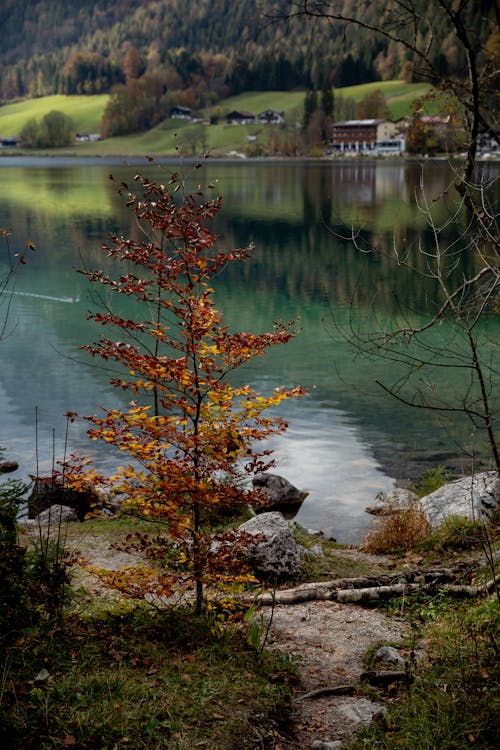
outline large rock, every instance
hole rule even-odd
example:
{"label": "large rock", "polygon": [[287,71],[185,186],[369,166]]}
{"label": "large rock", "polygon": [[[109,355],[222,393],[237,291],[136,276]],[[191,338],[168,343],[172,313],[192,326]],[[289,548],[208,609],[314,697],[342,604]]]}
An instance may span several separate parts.
{"label": "large rock", "polygon": [[301,561],[304,550],[294,537],[288,524],[280,512],[267,512],[254,517],[240,526],[238,530],[259,538],[255,542],[248,545],[246,555],[248,562],[256,573],[266,578],[284,578],[299,574],[302,565]]}
{"label": "large rock", "polygon": [[41,513],[54,505],[70,507],[75,510],[79,520],[83,521],[85,517],[95,506],[98,501],[98,496],[95,490],[91,487],[81,490],[69,489],[60,482],[50,477],[35,477],[33,488],[27,502],[28,508],[28,519],[34,519]]}
{"label": "large rock", "polygon": [[378,516],[388,516],[395,515],[414,506],[419,497],[407,488],[394,488],[389,494],[384,493],[377,497],[377,501],[375,505],[369,506],[365,509],[367,513]]}
{"label": "large rock", "polygon": [[3,461],[1,462],[0,463],[0,474],[6,473],[13,472],[17,470],[19,466],[17,462],[15,461]]}
{"label": "large rock", "polygon": [[77,513],[73,508],[61,505],[52,505],[52,506],[43,511],[33,520],[29,520],[25,522],[25,525],[32,526],[36,525],[45,526],[56,526],[70,522],[78,522],[79,520]]}
{"label": "large rock", "polygon": [[279,475],[271,473],[260,473],[255,476],[252,481],[254,488],[261,491],[261,501],[255,509],[258,513],[270,511],[280,511],[286,513],[292,513],[297,511],[309,493],[298,489],[287,480]]}
{"label": "large rock", "polygon": [[419,506],[432,527],[438,527],[448,516],[457,515],[481,520],[489,520],[500,505],[500,478],[497,472],[484,472],[473,476],[463,478],[450,483],[430,494],[420,499]]}

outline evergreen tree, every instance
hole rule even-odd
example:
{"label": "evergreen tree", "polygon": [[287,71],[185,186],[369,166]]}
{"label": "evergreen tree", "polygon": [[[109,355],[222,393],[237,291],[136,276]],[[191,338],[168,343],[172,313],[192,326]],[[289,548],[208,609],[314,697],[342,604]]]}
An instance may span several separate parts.
{"label": "evergreen tree", "polygon": [[332,118],[334,117],[334,94],[332,89],[328,82],[324,86],[321,93],[321,108],[325,116],[325,117]]}
{"label": "evergreen tree", "polygon": [[304,101],[303,128],[305,130],[308,126],[311,120],[313,115],[317,111],[318,105],[317,93],[315,90],[311,90],[306,93]]}

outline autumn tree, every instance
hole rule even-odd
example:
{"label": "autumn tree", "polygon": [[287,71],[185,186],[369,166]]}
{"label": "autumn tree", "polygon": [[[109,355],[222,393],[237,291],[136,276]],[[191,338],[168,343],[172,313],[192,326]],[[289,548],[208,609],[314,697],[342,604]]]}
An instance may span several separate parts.
{"label": "autumn tree", "polygon": [[114,87],[104,111],[101,126],[101,133],[105,138],[129,133],[145,131],[153,127],[166,117],[171,104],[171,100],[162,76],[155,74],[146,73],[139,78],[129,78],[126,85],[121,84]]}
{"label": "autumn tree", "polygon": [[380,89],[378,89],[366,95],[358,104],[356,108],[356,116],[360,119],[387,119],[390,115],[386,99],[383,93]]}
{"label": "autumn tree", "polygon": [[205,585],[240,576],[244,567],[232,551],[241,539],[237,532],[213,534],[213,527],[222,516],[258,499],[255,489],[248,489],[246,480],[255,472],[265,470],[273,464],[267,448],[258,448],[259,441],[287,427],[281,418],[267,415],[268,409],[302,393],[300,388],[278,388],[269,396],[258,395],[251,387],[231,384],[231,373],[275,345],[287,342],[294,334],[291,324],[275,323],[272,333],[231,332],[214,303],[213,280],[228,264],[248,258],[251,247],[223,252],[216,249],[216,238],[208,226],[221,207],[220,197],[208,201],[199,193],[181,196],[182,186],[179,177],[173,174],[168,187],[136,176],[137,193],[123,185],[119,190],[144,233],[142,241],[114,235],[104,249],[119,267],[115,278],[100,270],[84,272],[92,283],[103,287],[115,296],[135,300],[142,312],[130,319],[109,308],[90,317],[115,333],[86,348],[93,356],[124,366],[124,374],[111,379],[112,385],[129,393],[132,400],[127,410],[105,410],[103,417],[91,416],[90,438],[111,444],[128,455],[132,461],[115,476],[127,496],[126,509],[159,525],[166,534],[160,541],[140,538],[141,547],[169,562],[169,573],[158,574],[146,568],[110,575],[109,583],[132,596],[162,595],[194,585],[197,612],[203,608]]}
{"label": "autumn tree", "polygon": [[139,78],[143,69],[143,64],[140,56],[136,48],[132,45],[130,45],[126,52],[123,59],[122,69],[126,80]]}

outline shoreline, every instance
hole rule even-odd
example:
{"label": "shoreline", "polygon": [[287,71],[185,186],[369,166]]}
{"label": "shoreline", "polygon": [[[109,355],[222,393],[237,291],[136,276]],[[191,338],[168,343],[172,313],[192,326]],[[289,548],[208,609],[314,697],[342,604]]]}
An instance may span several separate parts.
{"label": "shoreline", "polygon": [[[437,154],[432,156],[422,155],[382,156],[362,155],[358,154],[349,156],[343,155],[305,156],[265,156],[257,157],[233,156],[217,154],[205,154],[200,156],[157,153],[139,153],[127,154],[118,152],[102,153],[87,153],[83,154],[72,151],[35,151],[31,153],[16,150],[0,149],[0,166],[6,166],[1,162],[10,161],[20,162],[27,160],[55,163],[59,160],[78,161],[88,163],[94,160],[96,163],[141,164],[155,163],[170,164],[186,163],[191,164],[215,162],[220,163],[246,163],[257,164],[280,163],[284,164],[293,163],[365,163],[369,162],[380,163],[422,163],[441,161],[464,161],[466,157],[462,154]],[[481,163],[495,163],[500,162],[500,153],[487,156],[478,156],[477,161]]]}

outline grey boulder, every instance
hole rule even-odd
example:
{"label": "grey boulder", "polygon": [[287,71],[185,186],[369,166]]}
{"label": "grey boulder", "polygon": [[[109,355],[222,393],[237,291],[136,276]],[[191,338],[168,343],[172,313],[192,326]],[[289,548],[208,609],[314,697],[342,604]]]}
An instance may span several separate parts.
{"label": "grey boulder", "polygon": [[293,576],[300,572],[302,565],[301,560],[305,550],[296,540],[287,522],[280,512],[267,512],[254,517],[240,526],[239,530],[256,538],[254,542],[250,541],[246,549],[245,556],[255,573],[267,578],[271,577],[282,578]]}
{"label": "grey boulder", "polygon": [[75,509],[68,506],[60,505],[54,505],[41,512],[35,519],[23,522],[27,525],[35,525],[48,526],[46,525],[56,526],[59,524],[70,522],[78,522],[79,518]]}
{"label": "grey boulder", "polygon": [[420,509],[428,520],[432,527],[437,527],[450,516],[463,516],[474,519],[488,521],[500,504],[500,477],[496,471],[484,472],[457,480],[442,487],[430,494],[420,499],[419,504]]}

